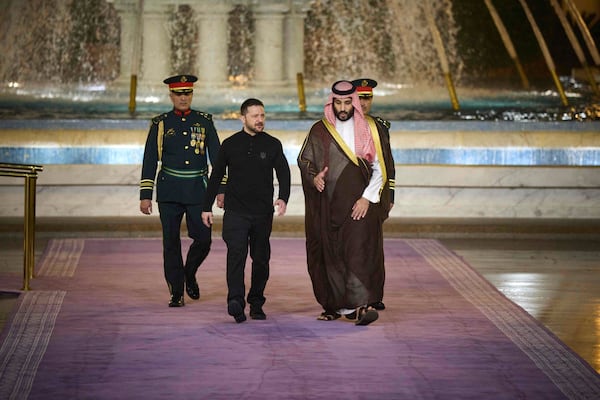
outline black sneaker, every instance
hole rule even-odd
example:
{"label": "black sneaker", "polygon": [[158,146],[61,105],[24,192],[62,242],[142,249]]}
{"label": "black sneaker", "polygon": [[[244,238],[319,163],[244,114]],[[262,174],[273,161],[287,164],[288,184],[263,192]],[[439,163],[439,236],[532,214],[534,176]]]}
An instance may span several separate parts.
{"label": "black sneaker", "polygon": [[190,279],[186,278],[186,286],[185,288],[188,295],[191,299],[198,300],[200,297],[200,293],[198,285],[195,276]]}
{"label": "black sneaker", "polygon": [[264,320],[267,318],[261,306],[251,306],[250,309],[250,317],[255,320]]}
{"label": "black sneaker", "polygon": [[172,297],[171,298],[169,303],[169,307],[182,307],[185,305],[184,302],[183,294],[174,294],[170,296]]}
{"label": "black sneaker", "polygon": [[236,323],[241,323],[245,321],[246,321],[246,316],[244,312],[243,308],[239,302],[234,300],[230,300],[228,303],[228,314],[234,317]]}

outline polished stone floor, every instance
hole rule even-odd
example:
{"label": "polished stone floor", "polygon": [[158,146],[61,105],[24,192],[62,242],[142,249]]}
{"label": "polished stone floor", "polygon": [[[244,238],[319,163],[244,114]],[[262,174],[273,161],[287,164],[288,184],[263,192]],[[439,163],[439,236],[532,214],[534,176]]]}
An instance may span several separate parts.
{"label": "polished stone floor", "polygon": [[[570,238],[563,235],[559,238],[542,237],[498,238],[486,236],[465,237],[458,232],[439,239],[445,246],[461,256],[501,292],[540,321],[600,373],[600,239]],[[23,239],[17,234],[3,233],[0,242],[0,271],[23,271]],[[0,292],[0,326],[4,325],[8,314],[15,303],[16,296]],[[53,232],[47,230],[36,236],[36,260],[40,257],[42,252]],[[93,235],[115,236],[115,232],[109,229],[104,232],[96,230]],[[160,235],[155,230],[144,235]],[[63,232],[55,232],[59,236],[66,236]],[[88,230],[84,235],[92,236]],[[123,236],[132,236],[130,232]]]}

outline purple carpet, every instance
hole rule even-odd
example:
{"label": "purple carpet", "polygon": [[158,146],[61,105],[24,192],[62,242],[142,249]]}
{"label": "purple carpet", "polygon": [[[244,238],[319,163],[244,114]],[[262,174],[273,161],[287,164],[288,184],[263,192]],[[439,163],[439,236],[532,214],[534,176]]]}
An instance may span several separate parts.
{"label": "purple carpet", "polygon": [[202,296],[198,302],[186,298],[185,308],[167,308],[168,292],[163,276],[160,239],[63,239],[50,241],[31,286],[34,290],[20,294],[16,309],[2,332],[0,354],[0,399],[430,399],[600,399],[600,376],[544,327],[490,285],[463,260],[436,241],[424,239],[386,239],[386,310],[381,312],[379,320],[364,328],[346,320],[316,321],[321,309],[314,299],[306,267],[304,240],[295,238],[272,238],[271,278],[267,287],[266,321],[253,321],[238,324],[226,313],[225,248],[221,238],[215,238],[212,251],[197,274]]}

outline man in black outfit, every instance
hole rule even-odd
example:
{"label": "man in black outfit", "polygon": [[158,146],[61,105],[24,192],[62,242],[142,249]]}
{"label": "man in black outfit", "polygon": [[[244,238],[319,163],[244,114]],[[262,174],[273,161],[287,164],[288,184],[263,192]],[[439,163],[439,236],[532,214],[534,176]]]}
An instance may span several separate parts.
{"label": "man in black outfit", "polygon": [[[192,75],[178,75],[163,80],[169,88],[173,109],[152,119],[145,147],[140,186],[140,211],[148,215],[152,213],[152,200],[158,163],[162,165],[156,179],[156,200],[158,204],[163,236],[163,250],[164,272],[171,297],[169,307],[184,307],[183,287],[192,299],[199,299],[200,295],[195,273],[208,254],[211,246],[211,230],[202,223],[201,214],[208,177],[207,152],[213,165],[220,147],[219,139],[211,115],[190,109],[193,93],[193,83],[198,79]],[[193,239],[184,264],[181,249],[180,231],[182,219],[185,213],[188,235]]]}
{"label": "man in black outfit", "polygon": [[[269,277],[270,239],[274,211],[277,206],[277,215],[284,215],[290,194],[290,170],[280,140],[264,132],[265,113],[263,103],[257,99],[246,99],[241,106],[241,120],[244,128],[222,142],[217,160],[213,167],[208,186],[201,219],[208,228],[213,224],[212,206],[223,178],[226,174],[222,236],[227,246],[227,257],[228,313],[239,323],[246,321],[244,271],[249,246],[252,263],[251,286],[246,300],[250,305],[250,318],[261,320],[267,319],[262,307],[265,302],[264,291]],[[274,189],[273,170],[275,171],[279,185],[278,199],[273,203]]]}

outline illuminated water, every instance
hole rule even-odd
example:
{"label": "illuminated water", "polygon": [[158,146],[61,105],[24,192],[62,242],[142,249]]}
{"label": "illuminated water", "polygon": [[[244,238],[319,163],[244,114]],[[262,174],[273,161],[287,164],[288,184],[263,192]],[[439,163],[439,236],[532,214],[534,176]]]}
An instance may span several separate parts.
{"label": "illuminated water", "polygon": [[[532,91],[521,90],[513,65],[496,36],[483,2],[472,0],[441,0],[429,3],[410,0],[356,0],[351,3],[344,0],[311,0],[305,24],[305,79],[308,112],[300,113],[294,83],[283,89],[252,88],[253,65],[250,53],[251,42],[244,48],[230,49],[229,68],[232,76],[245,75],[251,84],[246,88],[230,87],[206,96],[198,89],[195,95],[193,107],[214,114],[217,119],[236,118],[239,105],[246,97],[257,97],[265,101],[269,119],[295,120],[320,118],[330,83],[340,78],[375,77],[381,82],[376,91],[373,113],[389,120],[409,120],[574,121],[600,119],[600,99],[591,95],[587,82],[578,82],[565,75],[561,78],[570,106],[564,107],[545,67],[529,54],[538,52],[531,35],[521,28],[525,22],[516,18],[522,13],[503,14],[517,44],[530,44],[520,52],[530,78],[538,81]],[[171,108],[166,93],[145,92],[145,87],[139,87],[135,114],[129,114],[128,82],[116,83],[114,79],[119,75],[116,43],[118,36],[115,8],[110,1],[84,0],[71,3],[54,0],[10,0],[0,5],[0,13],[6,23],[0,31],[0,48],[4,56],[0,60],[0,127],[3,120],[61,119],[65,120],[86,119],[144,120]],[[455,83],[461,110],[453,111],[424,15],[431,11],[441,32]],[[253,7],[238,6],[232,12],[230,25],[239,30],[229,35],[252,38],[252,23],[244,23]],[[173,68],[183,68],[192,57],[187,43],[173,41]],[[170,28],[174,37],[189,37],[190,24],[175,23]],[[380,4],[371,15],[381,21],[399,21],[394,24],[367,24],[362,21],[374,8],[372,4]],[[535,14],[547,15],[550,5],[534,4]],[[179,8],[179,17],[189,18],[189,9]],[[516,6],[497,2],[497,6],[507,11]],[[88,46],[74,46],[82,41]],[[6,85],[14,81],[18,87]]]}
{"label": "illuminated water", "polygon": [[[566,107],[562,105],[556,92],[477,92],[473,91],[460,98],[460,110],[453,111],[447,98],[441,93],[435,97],[417,98],[409,92],[400,92],[377,95],[373,107],[373,113],[389,120],[467,120],[534,121],[571,121],[600,120],[600,103],[581,91],[569,90],[567,94],[570,105]],[[171,108],[167,95],[147,102],[138,101],[134,115],[129,113],[127,94],[122,93],[109,96],[105,93],[78,92],[73,101],[66,95],[51,97],[27,95],[14,96],[5,94],[0,96],[0,120],[13,119],[148,119]],[[192,107],[211,113],[218,119],[226,119],[237,118],[238,107],[244,99],[251,96],[260,98],[266,103],[266,110],[270,119],[321,119],[323,105],[327,97],[327,89],[321,89],[307,94],[307,112],[299,113],[298,100],[295,93],[273,94],[266,91],[239,91],[222,96],[220,103],[213,99],[209,101],[197,90]]]}

